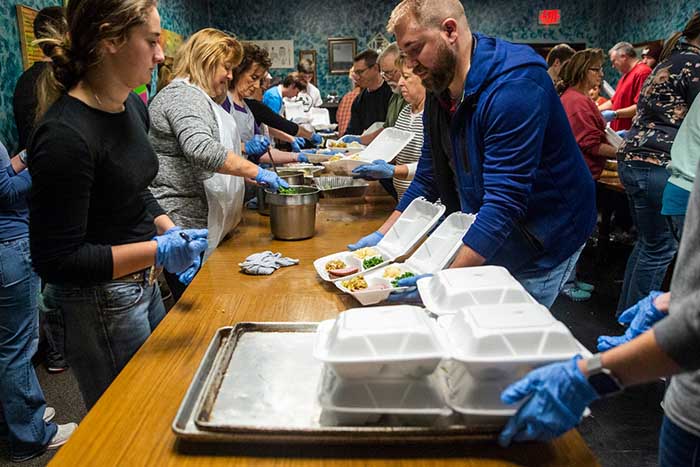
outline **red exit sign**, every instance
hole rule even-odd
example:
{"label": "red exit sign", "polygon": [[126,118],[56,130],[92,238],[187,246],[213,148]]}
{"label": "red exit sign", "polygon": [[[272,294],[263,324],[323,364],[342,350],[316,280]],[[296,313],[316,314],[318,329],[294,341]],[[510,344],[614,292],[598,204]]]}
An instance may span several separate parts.
{"label": "red exit sign", "polygon": [[559,9],[554,9],[550,10],[539,10],[539,25],[559,25],[561,20],[561,14]]}

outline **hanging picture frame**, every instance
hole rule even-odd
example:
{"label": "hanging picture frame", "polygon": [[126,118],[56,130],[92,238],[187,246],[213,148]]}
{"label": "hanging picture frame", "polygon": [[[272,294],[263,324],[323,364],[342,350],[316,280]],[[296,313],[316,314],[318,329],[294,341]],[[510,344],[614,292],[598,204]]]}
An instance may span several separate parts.
{"label": "hanging picture frame", "polygon": [[328,38],[328,52],[329,74],[347,74],[353,65],[353,59],[357,52],[357,38]]}
{"label": "hanging picture frame", "polygon": [[317,81],[317,54],[316,50],[299,50],[299,62],[306,60],[310,62],[313,68],[313,73],[312,84],[318,86]]}

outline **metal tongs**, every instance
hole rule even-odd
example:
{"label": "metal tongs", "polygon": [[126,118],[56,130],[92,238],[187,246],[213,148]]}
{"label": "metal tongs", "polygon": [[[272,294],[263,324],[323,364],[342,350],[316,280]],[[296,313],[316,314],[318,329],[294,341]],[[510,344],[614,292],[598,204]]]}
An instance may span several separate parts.
{"label": "metal tongs", "polygon": [[267,154],[269,155],[272,166],[275,173],[279,176],[279,174],[277,170],[276,165],[273,158],[269,146],[267,149]]}

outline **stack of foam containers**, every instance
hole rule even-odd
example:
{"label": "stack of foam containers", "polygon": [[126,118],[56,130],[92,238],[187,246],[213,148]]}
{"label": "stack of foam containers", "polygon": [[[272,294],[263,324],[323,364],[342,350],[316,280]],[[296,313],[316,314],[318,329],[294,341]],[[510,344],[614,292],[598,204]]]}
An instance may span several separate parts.
{"label": "stack of foam containers", "polygon": [[500,400],[500,395],[506,387],[521,378],[534,368],[554,362],[566,360],[579,353],[589,355],[588,351],[576,340],[565,325],[554,318],[547,308],[537,303],[503,267],[486,266],[439,271],[434,277],[418,280],[418,287],[422,300],[431,313],[438,316],[439,327],[445,330],[450,358],[439,369],[447,390],[445,395],[448,405],[463,417],[467,425],[503,425],[518,407],[506,406]]}
{"label": "stack of foam containers", "polygon": [[451,413],[444,400],[443,389],[435,371],[446,354],[444,337],[434,320],[430,319],[422,308],[408,305],[351,309],[340,314],[337,319],[320,322],[313,355],[325,365],[318,391],[318,401],[329,419],[340,425],[360,425],[379,422],[382,417],[390,425],[430,425],[440,418]]}

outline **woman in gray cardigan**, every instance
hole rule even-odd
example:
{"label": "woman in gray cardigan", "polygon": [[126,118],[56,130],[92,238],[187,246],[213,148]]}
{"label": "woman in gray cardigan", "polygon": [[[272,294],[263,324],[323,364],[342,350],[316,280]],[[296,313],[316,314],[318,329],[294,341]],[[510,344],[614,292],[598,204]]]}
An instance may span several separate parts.
{"label": "woman in gray cardigan", "polygon": [[[221,142],[221,134],[230,128],[220,128],[213,98],[226,92],[232,69],[242,60],[242,49],[240,43],[234,38],[219,30],[207,28],[192,35],[182,47],[175,58],[174,71],[175,79],[157,94],[149,108],[151,122],[149,133],[150,140],[159,160],[159,172],[151,186],[152,193],[176,224],[183,228],[203,228],[207,226],[208,208],[204,182],[216,173],[245,177],[267,185],[273,190],[286,185],[275,173],[261,168],[242,157]],[[165,274],[176,301],[194,276],[182,277]]]}

